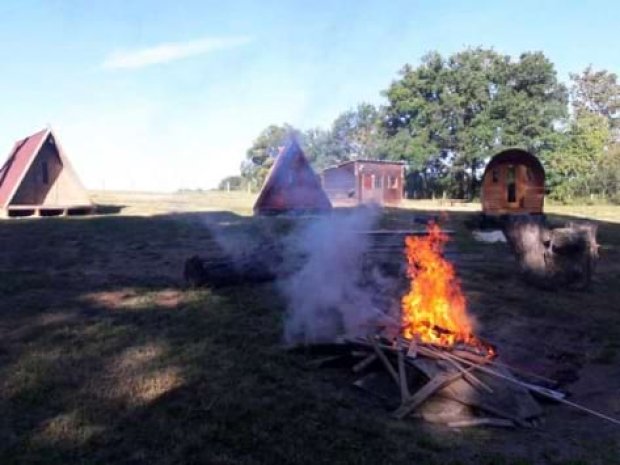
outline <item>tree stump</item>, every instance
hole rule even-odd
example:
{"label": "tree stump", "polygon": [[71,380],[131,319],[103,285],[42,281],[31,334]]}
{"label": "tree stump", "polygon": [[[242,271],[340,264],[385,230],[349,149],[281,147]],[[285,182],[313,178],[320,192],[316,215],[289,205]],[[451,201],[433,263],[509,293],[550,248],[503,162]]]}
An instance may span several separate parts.
{"label": "tree stump", "polygon": [[546,227],[544,223],[535,217],[517,217],[507,222],[504,228],[504,233],[519,264],[521,274],[527,282],[541,288],[552,289],[569,286],[584,290],[590,286],[598,254],[598,245],[596,241],[597,226],[589,222],[572,222],[561,228],[550,229]]}

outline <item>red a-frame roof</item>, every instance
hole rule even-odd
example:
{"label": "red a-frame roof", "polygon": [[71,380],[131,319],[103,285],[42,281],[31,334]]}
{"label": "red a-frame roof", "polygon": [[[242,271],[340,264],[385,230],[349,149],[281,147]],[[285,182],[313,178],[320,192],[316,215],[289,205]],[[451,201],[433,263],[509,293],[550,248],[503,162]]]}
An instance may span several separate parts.
{"label": "red a-frame roof", "polygon": [[16,142],[7,160],[0,170],[0,208],[6,208],[10,202],[17,189],[37,154],[40,148],[50,133],[50,129],[45,129]]}

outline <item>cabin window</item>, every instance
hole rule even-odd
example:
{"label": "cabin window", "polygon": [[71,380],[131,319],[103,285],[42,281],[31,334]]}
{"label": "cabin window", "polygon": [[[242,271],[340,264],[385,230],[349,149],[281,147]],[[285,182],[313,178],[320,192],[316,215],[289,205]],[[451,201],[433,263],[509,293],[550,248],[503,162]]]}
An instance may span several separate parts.
{"label": "cabin window", "polygon": [[506,182],[507,192],[507,199],[508,203],[516,203],[516,167],[513,165],[509,165],[507,168]]}
{"label": "cabin window", "polygon": [[526,167],[526,178],[529,183],[532,183],[534,179],[533,177],[533,173],[531,169],[532,168]]}
{"label": "cabin window", "polygon": [[382,176],[375,176],[374,183],[374,188],[377,189],[381,189],[382,187]]}
{"label": "cabin window", "polygon": [[498,183],[499,181],[499,170],[496,168],[492,170],[492,182],[494,183]]}
{"label": "cabin window", "polygon": [[49,176],[48,165],[47,161],[43,161],[41,165],[42,171],[41,173],[42,177],[42,183],[45,184],[49,184]]}
{"label": "cabin window", "polygon": [[373,177],[375,176],[366,174],[364,175],[363,176],[363,188],[364,190],[368,190],[372,189],[373,179]]}
{"label": "cabin window", "polygon": [[392,189],[394,189],[398,188],[398,178],[395,176],[388,176],[387,180],[388,182],[388,187]]}

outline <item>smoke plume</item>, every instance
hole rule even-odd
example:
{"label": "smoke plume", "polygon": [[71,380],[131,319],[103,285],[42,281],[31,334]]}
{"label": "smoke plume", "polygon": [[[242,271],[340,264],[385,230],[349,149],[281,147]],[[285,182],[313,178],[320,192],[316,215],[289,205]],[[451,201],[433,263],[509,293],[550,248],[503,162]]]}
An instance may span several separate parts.
{"label": "smoke plume", "polygon": [[333,341],[335,337],[342,334],[353,335],[367,334],[377,321],[385,317],[388,309],[376,304],[379,289],[387,284],[380,273],[369,271],[364,262],[365,254],[371,245],[368,234],[362,234],[372,228],[378,217],[376,209],[361,208],[342,214],[337,213],[315,220],[296,231],[286,240],[287,255],[303,255],[303,267],[281,283],[281,289],[287,301],[287,318],[285,324],[285,342],[289,344]]}

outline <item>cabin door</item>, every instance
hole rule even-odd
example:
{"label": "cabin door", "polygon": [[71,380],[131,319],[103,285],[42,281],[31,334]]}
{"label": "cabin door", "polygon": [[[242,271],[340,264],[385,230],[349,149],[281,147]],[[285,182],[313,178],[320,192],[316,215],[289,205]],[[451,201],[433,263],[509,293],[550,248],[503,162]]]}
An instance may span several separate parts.
{"label": "cabin door", "polygon": [[521,165],[507,165],[505,178],[506,200],[509,208],[518,208],[522,206],[523,202],[525,186],[523,182],[524,176],[525,175],[524,171],[526,167]]}
{"label": "cabin door", "polygon": [[380,175],[365,173],[363,176],[361,201],[365,203],[369,203],[369,202],[382,204],[383,200],[383,189],[382,176]]}

